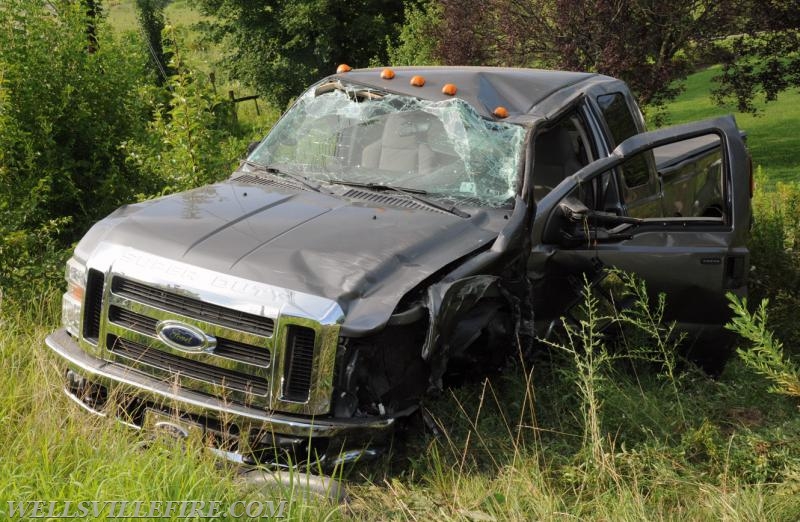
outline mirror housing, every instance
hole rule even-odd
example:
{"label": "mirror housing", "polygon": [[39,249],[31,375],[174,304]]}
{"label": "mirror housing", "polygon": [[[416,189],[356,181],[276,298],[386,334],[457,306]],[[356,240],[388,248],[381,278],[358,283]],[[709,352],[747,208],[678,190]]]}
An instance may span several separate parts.
{"label": "mirror housing", "polygon": [[562,216],[571,222],[575,223],[583,221],[591,215],[589,208],[579,199],[573,196],[569,196],[562,199],[558,206],[559,211],[561,212]]}

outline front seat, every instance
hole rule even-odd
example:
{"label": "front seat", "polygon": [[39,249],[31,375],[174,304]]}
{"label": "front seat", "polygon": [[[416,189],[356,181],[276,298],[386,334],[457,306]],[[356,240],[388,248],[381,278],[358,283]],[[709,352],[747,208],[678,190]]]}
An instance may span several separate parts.
{"label": "front seat", "polygon": [[399,172],[425,173],[433,169],[435,165],[436,155],[427,143],[428,131],[438,120],[431,115],[421,111],[411,111],[391,114],[387,116],[381,138],[363,149],[361,166]]}
{"label": "front seat", "polygon": [[557,126],[537,136],[534,151],[533,181],[535,189],[535,200],[539,200],[562,181],[582,168],[583,164],[579,160],[575,151],[570,133],[563,126]]}

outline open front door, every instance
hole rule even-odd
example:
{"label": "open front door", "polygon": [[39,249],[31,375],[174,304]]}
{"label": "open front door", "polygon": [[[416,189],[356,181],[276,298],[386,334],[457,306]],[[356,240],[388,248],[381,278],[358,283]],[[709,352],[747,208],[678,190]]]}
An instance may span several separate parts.
{"label": "open front door", "polygon": [[[722,325],[729,317],[725,294],[730,291],[743,295],[746,291],[750,256],[746,245],[751,221],[749,157],[733,117],[726,117],[636,135],[621,143],[609,157],[595,161],[563,181],[540,201],[532,229],[532,250],[528,267],[535,289],[534,306],[536,322],[541,325],[566,314],[580,292],[584,273],[592,280],[602,267],[614,267],[637,274],[646,281],[650,291],[667,293],[667,319],[677,321],[687,328]],[[656,167],[648,174],[652,177],[657,205],[650,205],[650,214],[630,216],[627,208],[638,208],[635,201],[626,201],[625,178],[626,169],[640,168],[644,163]]]}

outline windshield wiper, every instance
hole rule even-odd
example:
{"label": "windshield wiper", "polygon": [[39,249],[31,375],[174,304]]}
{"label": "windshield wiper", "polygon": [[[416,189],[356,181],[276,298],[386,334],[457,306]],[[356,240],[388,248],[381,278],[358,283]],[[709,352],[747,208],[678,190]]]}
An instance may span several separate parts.
{"label": "windshield wiper", "polygon": [[361,188],[376,191],[387,191],[401,194],[426,205],[462,218],[469,218],[470,215],[462,211],[455,206],[443,204],[422,196],[429,194],[426,190],[419,189],[400,187],[392,185],[359,182],[343,180],[328,180],[328,183],[346,186]]}
{"label": "windshield wiper", "polygon": [[279,169],[273,166],[264,165],[250,161],[245,159],[241,162],[253,168],[266,173],[290,179],[306,187],[307,188],[316,192],[320,192],[320,186],[310,181],[305,177],[294,173]]}

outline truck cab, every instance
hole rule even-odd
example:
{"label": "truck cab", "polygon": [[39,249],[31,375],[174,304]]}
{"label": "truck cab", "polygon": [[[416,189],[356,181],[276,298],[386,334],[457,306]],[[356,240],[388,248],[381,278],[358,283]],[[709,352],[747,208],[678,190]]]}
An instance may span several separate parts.
{"label": "truck cab", "polygon": [[732,117],[648,132],[625,83],[597,74],[480,67],[359,69],[332,75],[313,85],[294,104],[227,181],[121,208],[88,230],[67,266],[62,327],[45,341],[63,362],[66,395],[90,412],[115,416],[136,429],[166,429],[184,436],[199,432],[221,456],[249,465],[285,466],[311,460],[325,471],[384,452],[395,425],[416,411],[422,397],[469,373],[500,366],[519,353],[518,340],[546,337],[561,317],[569,316],[582,276],[600,280],[606,266],[637,273],[653,292],[666,292],[669,318],[688,330],[717,332],[726,319],[725,292],[746,293],[750,213],[749,166],[746,148]]}

